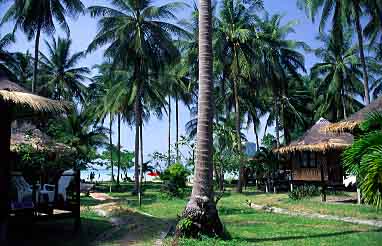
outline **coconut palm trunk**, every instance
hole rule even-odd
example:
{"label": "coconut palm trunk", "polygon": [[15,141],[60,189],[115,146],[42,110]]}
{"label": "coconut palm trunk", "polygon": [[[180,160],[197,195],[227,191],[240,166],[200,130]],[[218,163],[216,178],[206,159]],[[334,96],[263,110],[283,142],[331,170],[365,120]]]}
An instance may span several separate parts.
{"label": "coconut palm trunk", "polygon": [[171,162],[171,97],[169,94],[168,99],[168,166],[170,166]]}
{"label": "coconut palm trunk", "polygon": [[192,221],[191,225],[187,230],[183,230],[178,225],[177,230],[177,235],[196,236],[200,234],[223,236],[223,227],[218,215],[214,199],[213,184],[213,162],[212,153],[213,137],[212,133],[213,129],[213,75],[212,32],[212,19],[211,0],[199,0],[199,85],[198,108],[197,137],[197,153],[192,192],[191,197],[182,214],[183,218]]}
{"label": "coconut palm trunk", "polygon": [[142,202],[142,194],[143,182],[142,184],[143,178],[143,141],[143,126],[141,118],[140,120],[139,135],[140,155],[140,159],[139,168],[140,166],[139,173],[139,187],[138,191],[139,205],[141,208]]}
{"label": "coconut palm trunk", "polygon": [[179,158],[180,157],[179,152],[179,148],[178,144],[179,138],[179,101],[177,93],[175,91],[175,99],[176,115],[175,113],[176,119],[176,150],[176,159],[178,163],[180,161]]}
{"label": "coconut palm trunk", "polygon": [[276,147],[279,148],[280,146],[280,116],[279,112],[280,112],[278,100],[276,97],[275,104],[275,126],[276,142]]}
{"label": "coconut palm trunk", "polygon": [[118,164],[117,173],[117,183],[119,186],[120,182],[120,170],[121,154],[121,123],[121,115],[122,114],[118,113],[118,144],[118,153],[117,166]]}
{"label": "coconut palm trunk", "polygon": [[41,30],[41,21],[39,21],[36,32],[35,42],[35,46],[34,53],[35,51],[34,58],[34,67],[33,72],[32,89],[31,87],[32,93],[36,93],[35,92],[38,76],[38,70],[39,52],[39,46]]}
{"label": "coconut palm trunk", "polygon": [[112,114],[111,112],[109,115],[109,121],[110,119],[109,126],[109,138],[110,152],[110,156],[111,172],[111,181],[114,182],[114,170],[113,153],[113,149],[112,132],[112,123],[113,119]]}
{"label": "coconut palm trunk", "polygon": [[0,155],[2,159],[2,165],[0,165],[0,220],[0,245],[7,245],[7,240],[6,236],[7,232],[7,222],[9,210],[9,197],[10,171],[10,150],[11,128],[11,111],[10,106],[6,103],[0,101],[0,113],[4,118],[0,122]]}
{"label": "coconut palm trunk", "polygon": [[360,21],[360,12],[361,10],[360,5],[360,1],[358,0],[353,0],[354,11],[355,15],[355,21],[357,34],[359,47],[360,57],[361,62],[363,71],[364,83],[365,104],[367,105],[370,103],[369,82],[367,67],[365,59],[364,50],[363,38],[362,29]]}
{"label": "coconut palm trunk", "polygon": [[[241,151],[241,145],[240,126],[240,110],[238,94],[238,86],[237,81],[238,80],[234,79],[234,88],[235,108],[235,124],[236,132],[237,150],[240,157]],[[244,178],[244,173],[245,169],[243,165],[240,164],[239,173],[239,178],[236,189],[237,192],[241,193],[245,181]]]}
{"label": "coconut palm trunk", "polygon": [[134,109],[135,111],[135,148],[134,167],[134,181],[135,179],[134,193],[138,194],[139,186],[139,128],[140,124],[139,120],[140,116],[139,101],[139,97],[137,94],[135,101]]}

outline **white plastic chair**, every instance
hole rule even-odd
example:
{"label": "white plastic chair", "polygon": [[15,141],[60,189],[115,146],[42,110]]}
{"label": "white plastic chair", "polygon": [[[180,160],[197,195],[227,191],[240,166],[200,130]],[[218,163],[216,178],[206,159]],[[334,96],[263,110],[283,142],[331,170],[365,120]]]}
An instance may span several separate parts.
{"label": "white plastic chair", "polygon": [[[62,175],[59,180],[57,186],[57,194],[62,197],[65,202],[67,199],[67,189],[74,178],[75,173],[73,169],[63,171]],[[54,201],[55,195],[56,186],[54,185],[49,184],[45,184],[40,192],[40,196],[42,200],[44,200],[44,196],[46,197],[47,195],[48,199],[48,202],[51,203]]]}
{"label": "white plastic chair", "polygon": [[[17,202],[21,203],[25,201],[32,201],[33,190],[33,186],[27,183],[23,176],[19,175],[21,176],[13,176],[12,179],[12,184],[13,184],[17,191]],[[36,196],[36,201],[37,199],[40,188],[39,185],[37,185]]]}

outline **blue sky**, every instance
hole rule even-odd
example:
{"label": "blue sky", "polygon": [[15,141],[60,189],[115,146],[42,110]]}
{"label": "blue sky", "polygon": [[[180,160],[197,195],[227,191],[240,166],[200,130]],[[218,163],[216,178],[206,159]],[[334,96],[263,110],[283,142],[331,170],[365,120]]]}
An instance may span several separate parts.
{"label": "blue sky", "polygon": [[[290,35],[290,39],[300,40],[305,42],[313,48],[317,48],[321,45],[315,38],[318,32],[318,23],[313,23],[306,16],[304,11],[297,9],[296,0],[264,0],[265,8],[270,14],[274,14],[278,13],[284,15],[283,21],[297,20],[298,24],[295,27],[296,33]],[[167,116],[164,116],[162,120],[152,118],[149,122],[144,125],[143,137],[145,155],[149,154],[155,151],[164,152],[167,150],[167,141],[168,131]],[[71,32],[70,34],[73,41],[73,52],[78,51],[85,50],[91,41],[95,37],[97,30],[97,20],[92,18],[88,15],[84,15],[75,20],[69,20],[69,24]],[[20,51],[24,52],[28,50],[33,54],[34,43],[28,41],[23,33],[18,32],[16,38],[16,43],[10,47],[10,51]],[[122,136],[121,138],[123,148],[134,150],[134,130],[128,126],[124,125],[121,132]],[[87,66],[91,67],[96,64],[101,63],[103,59],[103,50],[101,49],[89,55],[82,61],[81,66]],[[191,118],[187,108],[181,105],[180,110],[180,135],[185,134],[184,127],[186,122]],[[82,0],[87,7],[91,5],[107,5],[108,1],[98,0]],[[317,61],[313,54],[306,54],[306,67],[308,69]],[[177,16],[181,19],[190,17],[191,9],[187,9],[178,12]],[[12,30],[13,24],[6,24],[0,27],[0,32],[2,35]],[[249,141],[255,142],[252,125],[245,132]],[[0,16],[3,15],[9,3],[0,7]],[[42,41],[40,47],[43,53],[46,49],[45,43]],[[42,34],[42,40],[50,40],[52,37]],[[159,0],[153,3],[162,4],[169,1]],[[58,29],[54,36],[61,35],[65,35]],[[175,130],[173,126],[172,138],[173,142],[175,138]],[[264,125],[263,125],[260,132],[260,136],[263,137]],[[172,125],[175,126],[175,115],[172,115],[173,120]],[[192,6],[192,1],[186,1],[186,2]],[[272,127],[269,131],[273,132]],[[115,141],[117,136],[114,136]]]}

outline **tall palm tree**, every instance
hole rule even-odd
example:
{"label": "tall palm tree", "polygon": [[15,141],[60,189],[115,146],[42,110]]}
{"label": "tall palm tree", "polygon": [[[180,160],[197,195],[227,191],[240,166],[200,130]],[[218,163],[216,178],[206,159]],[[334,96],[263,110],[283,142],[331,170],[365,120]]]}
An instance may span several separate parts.
{"label": "tall palm tree", "polygon": [[[182,217],[192,222],[192,227],[188,232],[182,232],[186,234],[195,236],[200,233],[210,235],[223,236],[223,227],[218,215],[214,199],[213,184],[213,170],[212,151],[213,139],[212,135],[213,113],[213,82],[212,80],[213,72],[212,35],[212,21],[211,0],[201,0],[199,3],[199,77],[198,118],[197,143],[197,159],[195,169],[194,180],[191,197],[183,212]],[[180,226],[177,232],[182,233]]]}
{"label": "tall palm tree", "polygon": [[45,95],[58,100],[71,100],[74,98],[79,99],[81,102],[85,102],[86,87],[83,83],[89,78],[86,76],[90,74],[90,70],[86,67],[77,67],[77,65],[84,56],[84,52],[77,52],[71,55],[71,49],[72,41],[69,39],[58,38],[58,39],[52,39],[51,43],[45,41],[48,51],[48,56],[40,52],[41,58],[40,62],[41,72],[41,80],[43,83],[38,90]]}
{"label": "tall palm tree", "polygon": [[110,98],[115,99],[115,96],[111,97],[112,91],[114,86],[119,82],[118,77],[116,74],[117,73],[111,63],[106,62],[95,67],[98,69],[98,75],[94,76],[88,90],[89,91],[87,100],[89,107],[93,107],[95,112],[93,116],[96,121],[100,121],[103,122],[108,116],[109,122],[109,150],[110,154],[111,176],[111,181],[114,182],[114,162],[113,153],[118,153],[115,149],[112,138],[113,127],[113,123],[114,117],[117,112]]}
{"label": "tall palm tree", "polygon": [[[168,91],[169,103],[168,107],[169,113],[169,140],[170,141],[171,119],[170,118],[171,110],[171,106],[170,102],[172,97],[175,102],[175,118],[176,136],[175,140],[176,158],[177,163],[180,157],[178,144],[179,140],[179,103],[180,101],[188,107],[193,101],[194,97],[193,93],[194,85],[193,81],[190,77],[190,70],[185,60],[182,60],[180,63],[167,69],[163,74],[163,78],[168,85]],[[169,143],[169,158],[170,156],[170,142]]]}
{"label": "tall palm tree", "polygon": [[[83,13],[84,9],[84,6],[80,0],[16,0],[11,5],[4,15],[1,24],[10,21],[15,21],[15,29],[20,29],[27,35],[28,39],[35,38],[34,65],[32,87],[32,92],[34,92],[36,87],[38,73],[39,47],[41,31],[51,34],[55,31],[55,22],[59,24],[62,29],[68,34],[70,33],[66,18],[67,16],[76,17],[79,13]],[[9,0],[3,0],[4,2]]]}
{"label": "tall palm tree", "polygon": [[367,67],[364,51],[364,44],[363,31],[361,23],[361,18],[363,14],[362,4],[367,4],[367,1],[361,0],[299,0],[298,4],[309,12],[310,17],[314,20],[314,18],[320,11],[322,8],[320,27],[320,32],[323,32],[328,19],[332,14],[332,28],[333,38],[338,42],[342,42],[343,36],[344,38],[345,25],[351,25],[355,26],[358,40],[359,52],[363,72],[364,86],[364,99],[366,104],[370,104],[369,81]]}
{"label": "tall palm tree", "polygon": [[[237,148],[238,153],[242,153],[242,148],[240,140],[240,133],[241,123],[240,118],[239,91],[240,82],[245,81],[249,76],[245,68],[250,66],[254,55],[252,47],[251,49],[252,40],[255,36],[254,24],[256,20],[256,16],[253,15],[252,11],[247,11],[244,1],[225,0],[222,8],[220,14],[221,19],[218,24],[216,37],[219,48],[217,49],[227,55],[224,59],[229,69],[229,74],[232,84],[235,102],[234,107],[236,118]],[[244,167],[241,167],[239,173],[239,180],[237,188],[238,193],[242,191],[243,178],[244,172]],[[256,7],[260,8],[262,5],[260,4]]]}
{"label": "tall palm tree", "polygon": [[281,24],[282,16],[277,14],[270,16],[266,13],[264,20],[259,20],[258,23],[259,29],[257,41],[263,51],[262,60],[263,64],[260,67],[262,74],[260,74],[266,82],[266,86],[270,89],[273,97],[272,104],[273,117],[275,122],[275,127],[277,146],[280,146],[280,134],[282,118],[280,113],[285,112],[286,108],[298,118],[298,113],[289,102],[288,89],[289,80],[292,79],[300,80],[300,71],[305,72],[304,61],[304,57],[297,49],[308,49],[307,45],[303,42],[286,39],[289,34],[294,32],[294,27],[297,21],[291,21],[283,25]]}
{"label": "tall palm tree", "polygon": [[144,89],[149,87],[145,85],[151,73],[156,73],[171,61],[176,63],[179,53],[173,43],[172,36],[180,36],[186,33],[178,26],[167,22],[168,19],[176,20],[175,11],[186,6],[178,2],[168,3],[159,7],[152,5],[151,1],[147,0],[128,0],[126,1],[112,1],[112,7],[96,6],[89,7],[90,12],[93,17],[101,16],[99,23],[100,28],[95,38],[88,47],[88,51],[90,52],[104,45],[109,44],[105,52],[106,56],[111,57],[125,69],[129,67],[132,72],[132,88],[134,88],[135,98],[135,104],[134,108],[135,114],[135,166],[138,166],[140,148],[139,145],[139,130],[142,125],[142,114],[143,110],[142,99],[144,94],[147,93]]}
{"label": "tall palm tree", "polygon": [[314,65],[311,70],[311,76],[313,80],[319,81],[317,85],[315,96],[316,100],[316,104],[318,107],[316,113],[318,117],[325,117],[333,121],[337,121],[347,117],[349,115],[354,112],[362,106],[354,97],[362,96],[362,83],[360,79],[362,75],[357,57],[357,48],[351,46],[351,36],[343,40],[343,42],[339,43],[332,38],[327,36],[321,36],[320,39],[325,43],[325,47],[317,49],[314,54],[323,60],[322,61]]}

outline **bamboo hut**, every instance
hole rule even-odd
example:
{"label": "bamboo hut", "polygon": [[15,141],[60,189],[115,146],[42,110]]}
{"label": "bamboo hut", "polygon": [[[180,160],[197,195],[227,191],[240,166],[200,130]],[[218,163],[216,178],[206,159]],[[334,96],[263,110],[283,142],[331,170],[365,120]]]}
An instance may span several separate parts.
{"label": "bamboo hut", "polygon": [[320,184],[324,187],[328,186],[342,186],[344,172],[340,163],[340,154],[345,148],[351,145],[353,141],[353,137],[351,134],[347,133],[338,134],[321,131],[321,128],[328,126],[331,123],[327,120],[322,118],[299,139],[288,145],[275,150],[279,154],[287,155],[290,162],[291,172],[291,180],[292,184],[311,183],[315,183]]}
{"label": "bamboo hut", "polygon": [[330,124],[322,128],[323,131],[339,133],[344,132],[356,132],[358,127],[361,122],[365,120],[370,112],[378,111],[382,112],[382,96],[379,97],[366,106],[357,112],[355,113],[347,119],[336,123]]}

